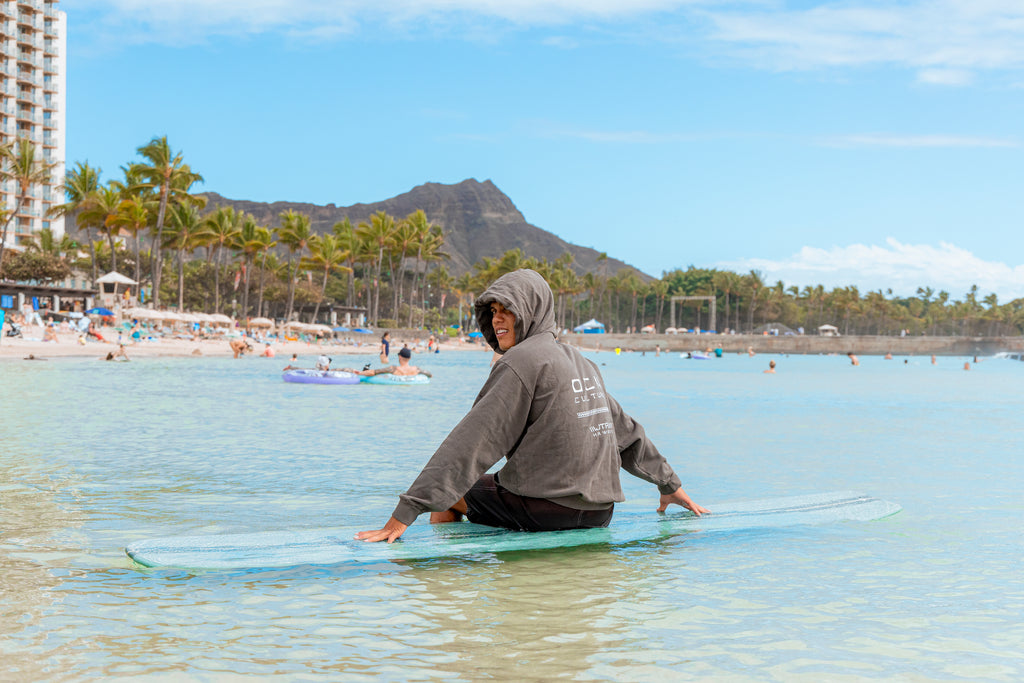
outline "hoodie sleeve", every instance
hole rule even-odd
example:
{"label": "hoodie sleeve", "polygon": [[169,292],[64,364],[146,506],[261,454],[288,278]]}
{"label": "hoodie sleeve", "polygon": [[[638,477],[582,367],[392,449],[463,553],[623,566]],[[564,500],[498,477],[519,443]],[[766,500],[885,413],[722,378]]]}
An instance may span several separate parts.
{"label": "hoodie sleeve", "polygon": [[400,496],[400,501],[393,513],[394,519],[409,525],[423,512],[446,510],[456,503],[490,467],[514,450],[526,427],[532,402],[532,389],[526,386],[516,372],[507,363],[499,361],[495,365],[469,413],[456,426],[433,455],[407,492]]}
{"label": "hoodie sleeve", "polygon": [[625,412],[613,397],[607,396],[612,413],[621,461],[621,467],[631,474],[657,486],[660,494],[670,494],[681,487],[681,481],[667,461],[660,453],[654,444],[647,438],[644,428]]}

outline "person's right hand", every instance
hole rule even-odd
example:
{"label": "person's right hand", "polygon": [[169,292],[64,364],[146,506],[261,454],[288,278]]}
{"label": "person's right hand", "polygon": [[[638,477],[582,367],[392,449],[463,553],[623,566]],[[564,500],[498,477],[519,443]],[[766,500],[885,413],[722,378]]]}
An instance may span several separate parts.
{"label": "person's right hand", "polygon": [[382,529],[358,532],[354,538],[368,542],[377,542],[385,540],[389,543],[393,542],[401,536],[409,526],[400,522],[393,517],[391,517]]}
{"label": "person's right hand", "polygon": [[662,494],[660,498],[660,504],[656,512],[664,512],[670,504],[677,504],[689,510],[698,516],[705,514],[710,514],[709,510],[695,503],[685,492],[682,488],[679,488],[671,494]]}

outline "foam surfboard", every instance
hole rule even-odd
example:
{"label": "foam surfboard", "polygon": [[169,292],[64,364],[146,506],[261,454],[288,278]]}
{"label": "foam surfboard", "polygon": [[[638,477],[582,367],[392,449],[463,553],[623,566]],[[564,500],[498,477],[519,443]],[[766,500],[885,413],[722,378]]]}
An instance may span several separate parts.
{"label": "foam surfboard", "polygon": [[420,374],[414,375],[396,375],[389,373],[384,373],[376,375],[362,377],[361,381],[368,384],[391,385],[411,385],[428,384],[431,379],[425,375]]}
{"label": "foam surfboard", "polygon": [[368,543],[353,539],[354,534],[373,525],[218,535],[172,537],[138,541],[126,547],[126,554],[141,566],[204,570],[219,569],[252,569],[438,558],[604,544],[614,545],[693,532],[752,529],[881,519],[901,511],[900,505],[850,491],[819,494],[708,505],[712,513],[698,517],[685,510],[663,514],[637,511],[617,511],[608,528],[542,532],[511,531],[464,522],[432,525],[422,522],[412,525],[396,543]]}

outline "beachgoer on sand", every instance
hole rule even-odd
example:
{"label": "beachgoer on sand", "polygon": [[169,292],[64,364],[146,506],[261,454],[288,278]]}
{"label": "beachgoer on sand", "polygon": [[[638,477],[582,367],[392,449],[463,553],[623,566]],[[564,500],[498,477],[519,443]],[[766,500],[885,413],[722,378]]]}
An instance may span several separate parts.
{"label": "beachgoer on sand", "polygon": [[[707,512],[682,490],[679,478],[639,425],[607,393],[598,367],[573,347],[555,340],[554,297],[545,280],[533,270],[521,270],[506,274],[493,283],[475,303],[476,319],[487,343],[501,355],[470,410],[447,437],[400,500],[390,519],[381,529],[359,532],[355,538],[372,542],[397,540],[419,515],[429,511],[431,523],[457,521],[465,514],[471,522],[492,526],[533,531],[608,526],[616,503],[624,500],[619,479],[620,468],[657,486],[661,494],[658,512],[676,503],[699,515]],[[487,475],[487,469],[504,457],[507,462],[495,475]]]}
{"label": "beachgoer on sand", "polygon": [[229,342],[229,345],[236,359],[248,352],[252,352],[253,350],[252,346],[246,341],[242,339],[234,339]]}

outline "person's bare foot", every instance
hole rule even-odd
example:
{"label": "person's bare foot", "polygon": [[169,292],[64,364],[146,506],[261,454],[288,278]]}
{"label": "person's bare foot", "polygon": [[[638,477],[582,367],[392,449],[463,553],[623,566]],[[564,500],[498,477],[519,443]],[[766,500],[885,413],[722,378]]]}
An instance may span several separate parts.
{"label": "person's bare foot", "polygon": [[431,524],[455,522],[462,521],[463,516],[461,512],[453,509],[448,509],[448,510],[437,512],[431,512],[429,520]]}

